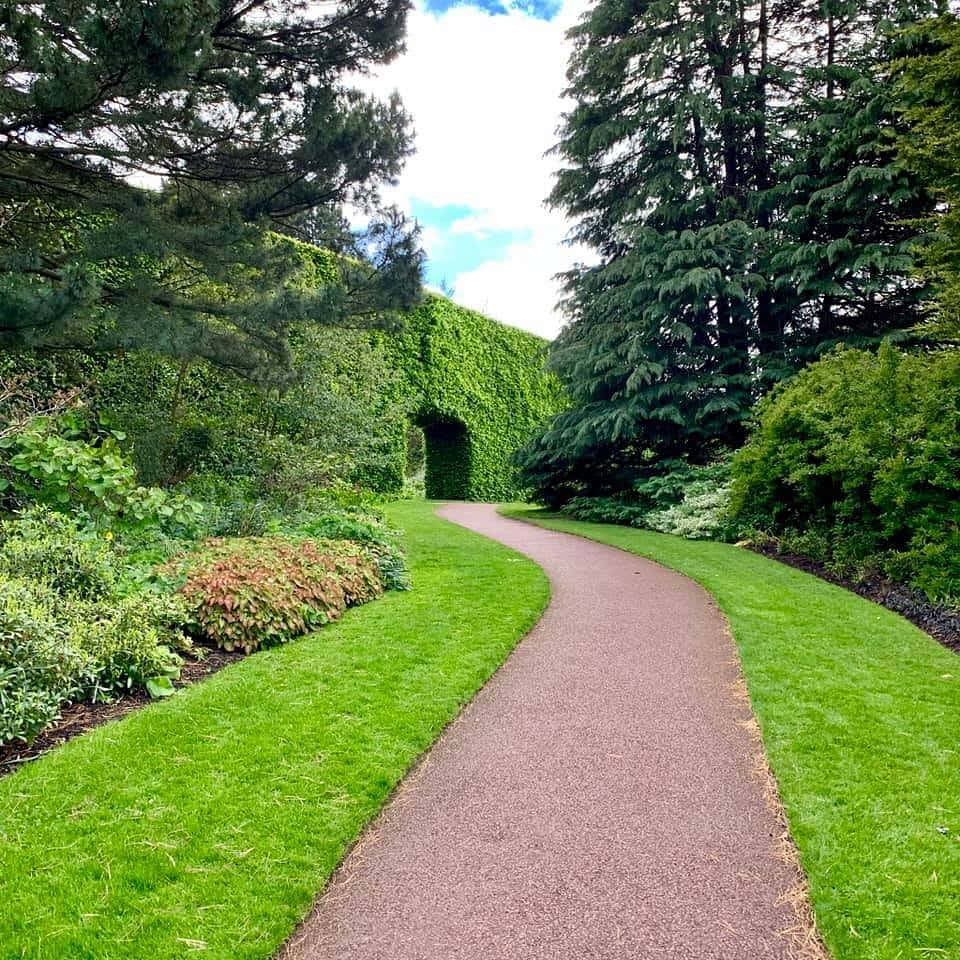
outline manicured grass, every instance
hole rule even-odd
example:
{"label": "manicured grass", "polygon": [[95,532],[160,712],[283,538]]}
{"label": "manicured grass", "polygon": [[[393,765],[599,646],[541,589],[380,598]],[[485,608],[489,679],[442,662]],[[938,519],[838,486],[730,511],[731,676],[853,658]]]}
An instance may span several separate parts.
{"label": "manicured grass", "polygon": [[548,599],[548,583],[539,568],[505,548],[432,516],[433,504],[396,504],[389,513],[406,530],[415,588],[349,612],[341,623],[279,649],[263,652],[227,668],[202,684],[79,738],[0,782],[0,957],[51,960],[152,960],[197,955],[233,960],[270,958],[305,913],[344,853],[410,766],[477,690],[536,619]]}
{"label": "manicured grass", "polygon": [[732,627],[769,758],[809,880],[818,925],[837,960],[885,960],[938,957],[960,959],[960,659],[901,618],[845,590],[732,545],[692,541],[636,529],[572,521],[521,508],[503,512],[652,558],[697,580],[716,598]]}

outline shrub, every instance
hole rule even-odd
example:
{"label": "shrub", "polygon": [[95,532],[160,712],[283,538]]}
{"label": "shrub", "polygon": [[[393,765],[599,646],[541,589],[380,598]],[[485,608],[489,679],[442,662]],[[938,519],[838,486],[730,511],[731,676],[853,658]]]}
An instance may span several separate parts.
{"label": "shrub", "polygon": [[175,628],[187,614],[182,599],[146,593],[109,602],[85,600],[59,592],[48,582],[15,578],[0,580],[0,742],[16,739],[28,741],[58,717],[63,702],[84,699],[99,701],[135,686],[145,686],[156,697],[172,692],[172,681],[179,673],[181,660],[167,643],[184,643]]}
{"label": "shrub", "polygon": [[45,505],[56,511],[86,516],[94,524],[133,531],[155,527],[189,536],[195,532],[201,519],[202,506],[186,497],[155,488],[138,485],[135,470],[118,446],[125,434],[89,426],[78,414],[70,413],[57,418],[41,417],[32,421],[21,431],[0,439],[0,447],[8,450],[7,474],[0,487],[11,487],[20,503]]}
{"label": "shrub", "polygon": [[730,486],[711,480],[701,480],[692,483],[686,488],[681,501],[663,510],[649,512],[643,519],[642,525],[656,531],[693,539],[729,539],[732,535],[732,525],[729,517],[730,495]]}
{"label": "shrub", "polygon": [[920,589],[933,599],[948,600],[960,597],[960,352],[909,355],[885,344],[877,355],[857,350],[839,350],[806,369],[759,405],[755,431],[733,464],[732,512],[743,525],[790,539],[792,547],[818,552],[840,574],[853,577],[879,571]]}
{"label": "shrub", "polygon": [[635,482],[633,492],[616,497],[580,497],[572,499],[562,508],[562,512],[580,520],[629,525],[693,539],[729,539],[735,532],[729,513],[730,488],[729,479],[729,462],[724,460],[705,466],[692,465],[684,461],[673,460],[662,462],[645,476]]}
{"label": "shrub", "polygon": [[84,529],[74,518],[54,512],[41,505],[0,523],[0,574],[47,582],[58,594],[90,600],[101,600],[113,593],[117,586],[118,577],[116,559],[110,543],[94,532]]}
{"label": "shrub", "polygon": [[21,580],[0,580],[0,744],[17,738],[30,742],[37,733],[58,717],[61,703],[78,695],[81,691],[82,655],[68,643],[68,630],[62,617],[57,615],[58,598],[52,591],[38,584]]}
{"label": "shrub", "polygon": [[629,502],[622,498],[610,497],[573,497],[561,508],[561,512],[578,520],[589,522],[641,526],[648,509],[635,503]]}
{"label": "shrub", "polygon": [[79,604],[75,608],[70,626],[72,643],[84,658],[81,687],[84,697],[96,701],[110,698],[113,694],[144,686],[152,696],[164,696],[173,692],[172,680],[178,678],[182,661],[172,647],[187,645],[181,629],[190,615],[182,597],[147,592],[116,598],[111,604]]}
{"label": "shrub", "polygon": [[197,632],[228,650],[239,648],[249,653],[262,646],[277,645],[339,618],[344,608],[369,601],[384,591],[375,563],[360,545],[341,541],[295,540],[274,536],[270,537],[209,541],[203,548],[167,567],[169,575],[184,577],[180,592],[186,598]]}
{"label": "shrub", "polygon": [[350,541],[360,544],[376,564],[383,587],[388,590],[408,590],[411,586],[406,564],[406,558],[400,542],[399,533],[391,528],[381,516],[365,511],[343,509],[327,503],[325,510],[304,513],[289,520],[288,524],[296,533],[314,538]]}
{"label": "shrub", "polygon": [[404,590],[410,588],[399,532],[390,527],[376,506],[377,500],[370,492],[345,483],[337,483],[321,488],[309,485],[301,489],[285,488],[282,495],[266,496],[258,486],[248,481],[231,482],[211,475],[202,475],[191,479],[189,485],[191,494],[209,501],[207,534],[215,538],[259,537],[266,535],[284,535],[296,538],[317,538],[329,540],[349,540],[361,544],[377,564],[384,587],[389,590]]}

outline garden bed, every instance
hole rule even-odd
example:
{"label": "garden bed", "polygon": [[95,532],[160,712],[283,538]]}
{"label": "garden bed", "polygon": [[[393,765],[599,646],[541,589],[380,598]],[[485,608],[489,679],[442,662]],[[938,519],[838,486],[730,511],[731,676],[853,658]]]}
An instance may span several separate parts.
{"label": "garden bed", "polygon": [[[0,744],[0,777],[10,774],[22,766],[75,737],[103,724],[120,718],[154,701],[144,688],[137,688],[110,701],[72,703],[64,706],[59,719],[40,733],[29,745],[20,740]],[[173,682],[176,689],[193,685],[245,655],[242,651],[231,652],[211,647],[196,647],[203,656],[185,660],[179,678]]]}
{"label": "garden bed", "polygon": [[857,581],[838,576],[821,563],[800,555],[780,552],[774,545],[751,545],[749,549],[764,556],[811,574],[830,583],[841,586],[902,616],[921,629],[953,652],[960,654],[960,610],[930,601],[920,592],[880,577],[875,577]]}

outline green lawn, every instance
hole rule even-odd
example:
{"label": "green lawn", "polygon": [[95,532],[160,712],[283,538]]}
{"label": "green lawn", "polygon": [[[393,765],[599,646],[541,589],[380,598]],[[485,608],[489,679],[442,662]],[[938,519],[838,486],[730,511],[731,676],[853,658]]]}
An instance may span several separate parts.
{"label": "green lawn", "polygon": [[537,617],[548,599],[548,583],[539,568],[507,549],[432,516],[433,504],[399,503],[389,513],[406,530],[415,588],[349,612],[341,623],[312,636],[234,664],[201,684],[70,743],[0,782],[0,957],[52,960],[151,960],[198,955],[226,960],[269,958],[302,918],[333,868],[409,767],[489,676]]}
{"label": "green lawn", "polygon": [[912,958],[960,958],[960,659],[903,619],[855,595],[776,562],[730,545],[692,541],[631,528],[578,522],[513,508],[505,512],[646,556],[698,580],[716,599],[731,623],[768,754],[809,879],[818,925],[837,960],[888,960]]}

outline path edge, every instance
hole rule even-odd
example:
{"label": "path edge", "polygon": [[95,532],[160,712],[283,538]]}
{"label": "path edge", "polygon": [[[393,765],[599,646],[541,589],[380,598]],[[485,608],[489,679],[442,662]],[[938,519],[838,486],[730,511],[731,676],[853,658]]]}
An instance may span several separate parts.
{"label": "path edge", "polygon": [[734,653],[737,677],[732,686],[732,695],[749,714],[749,718],[737,722],[751,738],[754,752],[752,775],[761,787],[765,804],[774,817],[781,832],[774,842],[775,856],[793,871],[796,879],[791,888],[781,895],[779,902],[787,904],[796,916],[794,925],[779,933],[792,944],[796,960],[835,960],[820,933],[810,896],[809,882],[802,864],[802,858],[791,831],[789,817],[781,796],[779,784],[769,761],[759,721],[750,696],[748,682],[743,668],[739,645],[726,612],[714,594],[695,578],[653,558],[612,545],[585,534],[553,529],[530,517],[508,512],[509,504],[498,504],[497,511],[503,518],[605,546],[635,560],[639,559],[657,566],[696,584],[706,595],[721,617]]}
{"label": "path edge", "polygon": [[491,542],[525,559],[540,569],[546,578],[548,587],[546,598],[535,619],[517,639],[491,673],[438,732],[432,742],[412,761],[386,797],[374,816],[367,821],[352,842],[345,847],[339,861],[322,886],[315,894],[308,910],[299,920],[291,933],[271,955],[271,960],[288,960],[290,948],[296,943],[298,933],[315,912],[318,904],[341,873],[346,862],[373,832],[390,810],[415,783],[426,767],[433,752],[451,729],[461,722],[465,713],[507,664],[520,646],[540,622],[553,600],[554,586],[551,577],[532,558],[493,538],[464,526],[442,515],[439,511],[455,501],[434,501],[433,516],[445,522]]}

